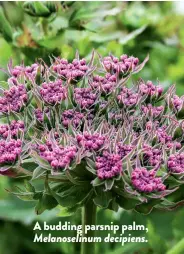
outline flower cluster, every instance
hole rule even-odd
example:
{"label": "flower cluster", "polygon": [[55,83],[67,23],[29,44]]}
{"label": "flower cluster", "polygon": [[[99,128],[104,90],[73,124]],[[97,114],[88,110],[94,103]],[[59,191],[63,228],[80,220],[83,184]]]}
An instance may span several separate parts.
{"label": "flower cluster", "polygon": [[155,107],[150,104],[146,105],[147,106],[142,105],[141,108],[142,112],[147,115],[149,114],[154,117],[156,118],[157,117],[161,115],[161,114],[164,110],[164,106],[159,106]]}
{"label": "flower cluster", "polygon": [[102,156],[97,156],[95,164],[96,166],[98,178],[102,180],[112,178],[118,175],[122,172],[122,163],[120,155],[116,154],[113,154],[106,151],[104,151]]}
{"label": "flower cluster", "polygon": [[171,97],[171,101],[173,105],[175,110],[179,111],[182,107],[184,103],[184,97],[182,97],[184,96],[180,97],[176,95],[174,95],[172,99]]}
{"label": "flower cluster", "polygon": [[23,85],[19,85],[17,86],[12,86],[9,90],[5,90],[4,92],[4,96],[0,98],[0,112],[5,113],[7,113],[11,111],[18,112],[22,109],[23,106],[27,103],[28,99],[28,97],[25,86]]}
{"label": "flower cluster", "polygon": [[141,94],[143,95],[147,95],[151,97],[159,98],[162,94],[163,92],[163,88],[160,86],[156,86],[150,81],[145,82],[147,83],[142,82],[140,83],[139,88]]}
{"label": "flower cluster", "polygon": [[128,87],[123,87],[121,90],[120,94],[117,97],[119,104],[120,104],[130,107],[135,106],[138,101],[138,93],[134,93],[132,90],[127,88]]}
{"label": "flower cluster", "polygon": [[126,74],[127,72],[134,71],[138,65],[139,61],[139,59],[134,57],[133,56],[129,57],[128,56],[124,54],[125,55],[120,56],[120,59],[116,57],[112,56],[105,57],[103,60],[103,64],[105,68],[108,72],[115,73],[119,73]]}
{"label": "flower cluster", "polygon": [[80,125],[84,117],[84,114],[76,111],[77,110],[70,109],[69,110],[65,110],[62,114],[61,119],[62,123],[65,128],[69,128],[68,127],[70,124],[76,128]]}
{"label": "flower cluster", "polygon": [[47,145],[40,145],[39,147],[40,155],[41,157],[49,162],[52,168],[56,169],[54,170],[64,169],[69,166],[72,161],[75,157],[77,152],[77,150],[75,146],[71,146],[65,147],[59,146],[56,148],[51,148],[51,146],[48,147]]}
{"label": "flower cluster", "polygon": [[16,121],[17,120],[13,120],[10,124],[11,125],[5,124],[1,124],[0,127],[0,136],[4,137],[2,138],[7,138],[9,134],[13,138],[17,137],[19,132],[21,131],[22,133],[24,130],[24,122],[20,120]]}
{"label": "flower cluster", "polygon": [[10,141],[0,140],[0,165],[12,164],[13,163],[17,160],[22,150],[21,148],[22,144],[21,140],[17,140],[11,139]]}
{"label": "flower cluster", "polygon": [[59,80],[55,82],[43,83],[40,89],[40,94],[45,102],[53,105],[59,103],[64,100],[66,99],[67,95],[67,91],[65,87],[63,87],[62,82],[63,81]]}
{"label": "flower cluster", "polygon": [[98,134],[100,133],[91,134],[87,132],[84,132],[83,135],[79,134],[76,137],[76,139],[78,143],[82,148],[83,146],[85,150],[92,151],[97,151],[101,148],[102,148],[105,142],[106,137],[102,135]]}
{"label": "flower cluster", "polygon": [[[46,174],[38,175],[38,166],[48,171],[49,175],[48,180],[51,190],[50,195],[63,197],[70,189],[79,191],[82,195],[77,195],[77,200],[71,199],[71,207],[83,205],[86,200],[83,193],[90,198],[89,192],[93,193],[94,204],[109,203],[108,208],[116,209],[119,205],[123,207],[124,196],[137,200],[134,209],[140,210],[143,202],[148,202],[155,198],[163,197],[172,192],[181,184],[184,177],[184,128],[183,117],[184,99],[175,95],[176,91],[173,85],[163,96],[163,88],[159,85],[155,85],[150,81],[144,82],[141,78],[131,86],[131,75],[140,71],[148,59],[140,64],[137,58],[123,55],[119,58],[112,56],[95,58],[94,53],[89,64],[84,60],[75,59],[69,63],[66,59],[56,58],[50,67],[42,63],[28,67],[18,66],[11,70],[11,63],[8,67],[11,75],[8,80],[9,90],[5,90],[0,98],[0,114],[9,124],[0,124],[0,164],[3,172],[10,168],[12,174],[16,175],[20,174],[38,176],[38,179],[46,178]],[[23,170],[27,159],[34,162],[33,168],[37,168],[35,172]],[[159,207],[171,206],[171,202],[165,202],[160,198]],[[108,202],[103,202],[103,190],[108,190],[107,196]],[[51,179],[59,182],[58,186],[50,184]],[[179,173],[179,182],[175,173]],[[57,172],[57,176],[49,177]],[[16,169],[20,165],[18,174]],[[39,70],[39,76],[35,75]]]}
{"label": "flower cluster", "polygon": [[120,155],[122,159],[126,156],[133,150],[135,146],[130,144],[131,145],[125,144],[121,143],[123,142],[118,142],[117,147],[117,151],[119,155]]}
{"label": "flower cluster", "polygon": [[74,97],[76,102],[82,109],[86,108],[90,108],[95,102],[97,98],[97,95],[93,92],[91,88],[75,88],[74,91]]}
{"label": "flower cluster", "polygon": [[146,144],[144,144],[143,147],[143,155],[144,163],[149,165],[152,166],[160,165],[162,161],[162,153],[160,149],[154,148]]}
{"label": "flower cluster", "polygon": [[172,154],[169,158],[167,164],[169,170],[174,173],[184,173],[184,153],[175,153],[177,154]]}
{"label": "flower cluster", "polygon": [[93,82],[91,83],[91,87],[94,89],[98,89],[100,91],[106,93],[104,94],[108,94],[114,90],[116,86],[116,82],[117,80],[116,75],[112,75],[109,73],[108,73],[104,76],[106,77],[98,76],[94,76],[93,78]]}
{"label": "flower cluster", "polygon": [[155,172],[154,170],[150,170],[150,171],[145,168],[141,167],[143,168],[135,168],[131,176],[132,186],[133,184],[134,188],[140,192],[149,192],[147,193],[154,192],[160,192],[165,190],[166,188],[166,187],[163,183],[161,178],[155,176]]}
{"label": "flower cluster", "polygon": [[11,72],[12,76],[17,78],[18,77],[25,74],[25,75],[29,76],[30,74],[33,78],[34,77],[37,75],[37,71],[39,67],[40,66],[36,63],[35,63],[30,66],[15,66],[12,70]]}
{"label": "flower cluster", "polygon": [[159,142],[161,142],[161,143],[166,145],[166,147],[170,149],[171,148],[174,146],[177,148],[175,149],[180,149],[181,147],[181,143],[176,141],[173,141],[173,140],[172,136],[167,134],[166,128],[168,127],[165,126],[161,126],[163,127],[159,127],[156,132]]}
{"label": "flower cluster", "polygon": [[70,79],[76,81],[82,78],[83,78],[86,73],[88,69],[88,67],[86,64],[86,60],[84,59],[80,60],[74,59],[71,64],[70,62],[69,64],[68,60],[64,59],[57,59],[53,66],[53,70],[57,73],[62,77],[63,77],[68,80]]}
{"label": "flower cluster", "polygon": [[160,142],[164,144],[168,143],[168,142],[172,141],[172,136],[168,135],[166,131],[167,126],[166,128],[166,126],[161,126],[163,127],[159,127],[157,130],[157,134],[159,141]]}

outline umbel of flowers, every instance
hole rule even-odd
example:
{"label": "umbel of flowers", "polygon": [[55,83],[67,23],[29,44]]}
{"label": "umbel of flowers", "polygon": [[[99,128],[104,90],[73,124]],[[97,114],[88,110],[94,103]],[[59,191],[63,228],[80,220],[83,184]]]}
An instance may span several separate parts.
{"label": "umbel of flowers", "polygon": [[[12,66],[11,61],[8,65],[9,76],[1,89],[0,106],[0,117],[3,121],[0,125],[0,174],[15,177],[23,176],[27,179],[25,190],[21,189],[16,192],[10,192],[22,199],[35,201],[35,210],[37,215],[58,205],[66,208],[70,214],[83,206],[84,210],[86,223],[95,223],[95,208],[99,207],[116,211],[120,208],[127,209],[132,209],[138,212],[149,213],[153,208],[169,210],[173,209],[182,203],[180,199],[174,200],[174,193],[179,191],[184,181],[184,109],[184,98],[176,95],[174,86],[170,86],[165,92],[161,85],[151,81],[140,79],[132,81],[133,75],[141,71],[148,60],[148,56],[142,63],[137,57],[123,55],[118,58],[111,55],[104,58],[93,52],[89,63],[84,59],[80,59],[78,53],[71,63],[68,59],[54,58],[50,66],[46,66],[43,61],[34,63],[30,66]],[[88,248],[88,243],[84,244],[81,253],[94,253],[94,248]],[[43,191],[36,189],[35,180],[45,182]]]}

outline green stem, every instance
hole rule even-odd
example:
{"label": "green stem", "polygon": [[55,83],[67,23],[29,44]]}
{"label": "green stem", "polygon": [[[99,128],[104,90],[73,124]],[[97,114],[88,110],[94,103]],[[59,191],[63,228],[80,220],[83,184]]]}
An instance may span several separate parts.
{"label": "green stem", "polygon": [[[88,231],[87,234],[85,234],[84,229],[85,229],[85,225],[96,225],[96,206],[93,202],[92,200],[91,200],[87,202],[83,208],[82,213],[82,219],[83,233],[83,237],[94,237],[95,235],[95,231]],[[86,242],[82,242],[81,247],[81,254],[95,254],[95,242],[89,242],[91,243]]]}

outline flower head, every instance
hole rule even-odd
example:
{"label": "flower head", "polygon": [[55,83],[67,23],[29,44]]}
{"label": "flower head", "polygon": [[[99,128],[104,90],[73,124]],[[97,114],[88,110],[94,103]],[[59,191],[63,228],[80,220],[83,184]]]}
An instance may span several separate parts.
{"label": "flower head", "polygon": [[139,88],[141,94],[143,95],[147,95],[153,97],[153,96],[157,98],[158,98],[162,95],[163,91],[163,88],[160,86],[156,86],[150,81],[145,82],[147,83],[142,82],[140,83]]}
{"label": "flower head", "polygon": [[172,99],[171,97],[171,101],[175,110],[178,111],[180,111],[184,103],[184,96],[180,97],[176,95],[174,95]]}
{"label": "flower head", "polygon": [[164,126],[157,128],[156,133],[156,134],[158,138],[158,141],[163,144],[166,145],[166,148],[170,149],[175,146],[177,148],[175,149],[180,149],[181,147],[181,143],[176,141],[173,141],[173,137],[172,136],[167,134],[166,128],[168,127],[165,126]]}
{"label": "flower head", "polygon": [[142,167],[143,168],[135,168],[131,176],[132,186],[133,184],[134,188],[140,192],[145,192],[149,193],[154,192],[160,192],[165,190],[166,188],[166,187],[163,183],[161,178],[155,176],[155,171],[153,170],[148,171],[147,169]]}
{"label": "flower head", "polygon": [[148,145],[144,144],[143,147],[143,155],[144,163],[148,165],[153,166],[160,165],[162,161],[162,153],[160,149],[154,148]]}
{"label": "flower head", "polygon": [[100,133],[90,134],[88,132],[84,132],[83,135],[79,134],[76,137],[76,139],[78,143],[82,148],[83,146],[85,150],[93,151],[97,151],[101,148],[102,148],[105,142],[106,137],[103,135],[98,134]]}
{"label": "flower head", "polygon": [[53,105],[59,103],[64,100],[65,100],[67,96],[67,92],[66,88],[62,85],[62,81],[60,80],[58,80],[54,82],[44,83],[43,83],[40,89],[40,94],[45,102]]}
{"label": "flower head", "polygon": [[97,95],[93,92],[91,88],[75,88],[74,91],[74,97],[76,102],[82,109],[86,108],[90,108],[95,102],[97,98]]}
{"label": "flower head", "polygon": [[0,127],[0,136],[4,137],[2,138],[7,138],[10,132],[10,136],[13,138],[17,137],[20,130],[22,133],[24,130],[24,122],[20,120],[16,121],[14,120],[9,124],[11,125],[5,124],[1,124]]}
{"label": "flower head", "polygon": [[117,151],[119,155],[120,155],[122,159],[126,156],[133,150],[135,146],[126,144],[121,143],[123,142],[118,142],[117,147]]}
{"label": "flower head", "polygon": [[17,112],[19,112],[28,100],[28,96],[25,88],[23,85],[19,85],[17,86],[12,86],[9,90],[5,90],[4,92],[4,96],[0,98],[0,112],[5,113],[7,113],[12,111]]}
{"label": "flower head", "polygon": [[161,114],[164,110],[164,106],[159,106],[155,107],[150,104],[146,105],[147,106],[142,105],[141,108],[142,112],[146,115],[150,114],[152,116],[156,118],[157,117],[161,115]]}
{"label": "flower head", "polygon": [[76,111],[77,110],[71,109],[67,110],[65,110],[62,114],[61,118],[62,124],[63,124],[65,128],[69,128],[68,127],[70,124],[76,128],[80,125],[84,117],[84,114]]}
{"label": "flower head", "polygon": [[117,97],[119,104],[121,104],[125,106],[131,107],[137,104],[138,100],[138,93],[134,93],[132,90],[127,88],[128,87],[123,87],[121,90],[120,94]]}
{"label": "flower head", "polygon": [[75,146],[71,146],[65,147],[60,146],[53,148],[49,143],[48,147],[47,145],[40,145],[38,149],[39,149],[41,157],[48,161],[52,168],[56,170],[64,169],[64,168],[68,167],[75,157],[77,152],[77,148]]}
{"label": "flower head", "polygon": [[21,140],[17,140],[11,139],[10,141],[0,140],[0,165],[12,164],[13,163],[17,160],[22,150],[21,148],[22,144]]}
{"label": "flower head", "polygon": [[112,178],[118,175],[122,172],[122,163],[120,155],[116,154],[113,154],[106,151],[104,151],[102,155],[103,156],[97,156],[95,164],[96,164],[97,174],[99,179],[107,179]]}
{"label": "flower head", "polygon": [[53,70],[57,73],[62,77],[64,77],[64,79],[77,81],[84,77],[88,69],[88,67],[86,64],[86,60],[84,59],[79,60],[75,59],[71,62],[73,63],[69,63],[68,60],[64,59],[57,59],[56,63],[53,66]]}
{"label": "flower head", "polygon": [[29,76],[31,75],[32,77],[36,77],[37,71],[39,67],[40,66],[36,63],[35,63],[30,66],[15,66],[11,72],[12,76],[17,78],[22,75],[26,75]]}
{"label": "flower head", "polygon": [[172,154],[169,158],[167,164],[169,171],[173,172],[174,173],[184,173],[184,153],[175,153],[177,154]]}
{"label": "flower head", "polygon": [[133,56],[129,57],[127,55],[124,55],[120,56],[120,59],[116,57],[112,56],[105,57],[103,60],[103,63],[106,70],[112,73],[119,73],[126,74],[128,72],[135,70],[135,69],[138,65],[139,61],[139,59],[134,57]]}
{"label": "flower head", "polygon": [[117,82],[116,84],[117,80],[116,75],[112,75],[109,73],[108,73],[104,76],[106,77],[98,76],[94,76],[93,78],[93,82],[91,83],[91,87],[94,89],[98,89],[100,91],[106,93],[104,94],[109,94],[111,92],[115,89]]}

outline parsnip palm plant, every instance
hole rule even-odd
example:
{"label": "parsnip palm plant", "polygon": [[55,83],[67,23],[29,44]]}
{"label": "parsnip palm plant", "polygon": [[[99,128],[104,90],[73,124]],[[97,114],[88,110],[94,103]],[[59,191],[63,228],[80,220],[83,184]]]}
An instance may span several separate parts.
{"label": "parsnip palm plant", "polygon": [[[130,88],[131,76],[138,73],[148,60],[148,56],[141,64],[138,58],[123,55],[119,58],[112,55],[104,58],[93,52],[91,60],[88,64],[85,59],[80,59],[78,53],[72,62],[61,58],[52,58],[50,67],[41,60],[29,66],[22,65],[13,67],[12,62],[8,63],[8,70],[4,70],[8,76],[7,82],[1,82],[0,115],[3,122],[0,126],[0,174],[12,177],[20,177],[25,180],[25,189],[18,188],[13,194],[24,200],[36,202],[35,213],[40,214],[59,205],[66,208],[70,212],[75,212],[78,208],[83,208],[83,224],[95,224],[96,212],[96,207],[117,211],[121,207],[125,209],[132,209],[138,212],[149,213],[153,208],[170,210],[181,204],[181,200],[174,201],[173,195],[184,182],[183,122],[184,114],[184,98],[175,95],[175,87],[171,86],[165,93],[160,83],[156,85],[149,81],[140,80]],[[83,243],[82,253],[94,253],[94,248],[88,246],[93,243]],[[39,179],[43,182],[44,190],[36,190],[34,182]]]}

